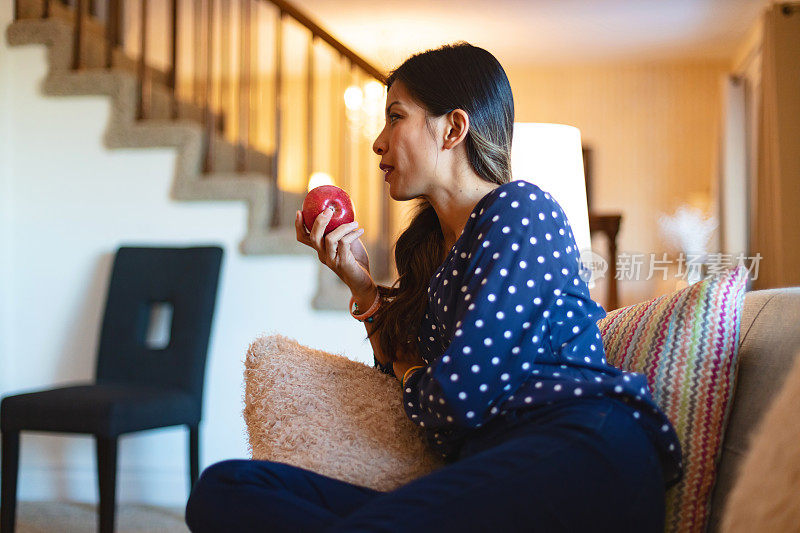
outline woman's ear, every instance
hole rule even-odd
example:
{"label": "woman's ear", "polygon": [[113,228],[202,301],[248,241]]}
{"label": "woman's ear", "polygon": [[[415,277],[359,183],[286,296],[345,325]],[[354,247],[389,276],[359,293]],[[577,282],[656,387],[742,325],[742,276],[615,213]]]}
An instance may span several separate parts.
{"label": "woman's ear", "polygon": [[462,142],[466,137],[469,130],[469,116],[463,109],[455,109],[446,115],[444,125],[444,130],[443,149],[452,149]]}

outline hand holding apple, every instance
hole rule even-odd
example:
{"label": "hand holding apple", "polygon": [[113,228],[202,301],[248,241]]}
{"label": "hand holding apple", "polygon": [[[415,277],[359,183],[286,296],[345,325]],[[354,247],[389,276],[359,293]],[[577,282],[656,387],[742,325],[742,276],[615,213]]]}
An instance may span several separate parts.
{"label": "hand holding apple", "polygon": [[343,189],[333,186],[320,186],[309,192],[303,204],[303,212],[297,210],[295,224],[298,241],[315,249],[321,262],[327,266],[356,294],[368,292],[375,284],[369,273],[369,259],[366,249],[358,238],[365,231],[358,228],[358,223],[354,221],[354,210],[349,197]]}

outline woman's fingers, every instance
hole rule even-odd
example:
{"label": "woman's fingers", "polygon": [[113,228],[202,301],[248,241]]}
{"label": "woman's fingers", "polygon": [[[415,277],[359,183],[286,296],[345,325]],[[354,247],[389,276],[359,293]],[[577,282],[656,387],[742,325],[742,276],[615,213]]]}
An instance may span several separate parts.
{"label": "woman's fingers", "polygon": [[315,248],[320,254],[324,250],[323,246],[324,246],[322,239],[323,239],[324,231],[334,212],[333,208],[329,207],[317,216],[310,231],[309,237]]}
{"label": "woman's fingers", "polygon": [[366,231],[362,228],[351,232],[344,236],[339,242],[340,245],[345,244],[349,245],[355,240],[359,238]]}
{"label": "woman's fingers", "polygon": [[358,227],[358,222],[354,222],[341,225],[329,233],[325,237],[325,252],[327,257],[331,263],[335,259],[339,242],[344,236]]}
{"label": "woman's fingers", "polygon": [[350,255],[355,258],[351,247],[353,242],[358,240],[359,237],[364,234],[365,230],[361,228],[350,233],[345,236],[339,241],[337,253],[340,261],[343,261]]}
{"label": "woman's fingers", "polygon": [[308,236],[308,231],[305,229],[302,217],[301,211],[297,211],[295,221],[295,225],[296,231],[297,241],[308,246],[312,246]]}
{"label": "woman's fingers", "polygon": [[357,239],[364,233],[365,229],[361,228],[347,234],[340,239],[336,247],[336,254],[334,257],[338,256],[339,263],[345,262],[348,255],[352,253],[350,248],[353,241]]}

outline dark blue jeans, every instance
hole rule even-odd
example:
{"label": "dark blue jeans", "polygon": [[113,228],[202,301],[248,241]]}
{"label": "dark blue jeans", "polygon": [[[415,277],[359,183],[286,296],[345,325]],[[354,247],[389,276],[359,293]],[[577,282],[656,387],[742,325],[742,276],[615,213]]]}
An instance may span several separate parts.
{"label": "dark blue jeans", "polygon": [[661,468],[653,445],[632,415],[632,409],[620,401],[604,398],[584,398],[531,409],[513,417],[511,423],[495,420],[485,425],[463,446],[458,460],[392,491],[381,492],[341,481],[283,463],[249,460],[226,460],[207,467],[192,491],[186,509],[186,523],[193,532],[220,531],[305,532],[529,532],[663,532],[665,497]]}

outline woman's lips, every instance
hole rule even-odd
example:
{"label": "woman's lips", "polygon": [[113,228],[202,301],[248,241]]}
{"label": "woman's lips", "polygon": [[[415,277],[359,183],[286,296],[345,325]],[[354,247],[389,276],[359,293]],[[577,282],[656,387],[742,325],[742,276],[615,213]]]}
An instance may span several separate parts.
{"label": "woman's lips", "polygon": [[379,165],[380,169],[385,172],[384,173],[385,181],[388,181],[388,177],[390,173],[394,170],[394,167],[385,163],[381,162]]}

